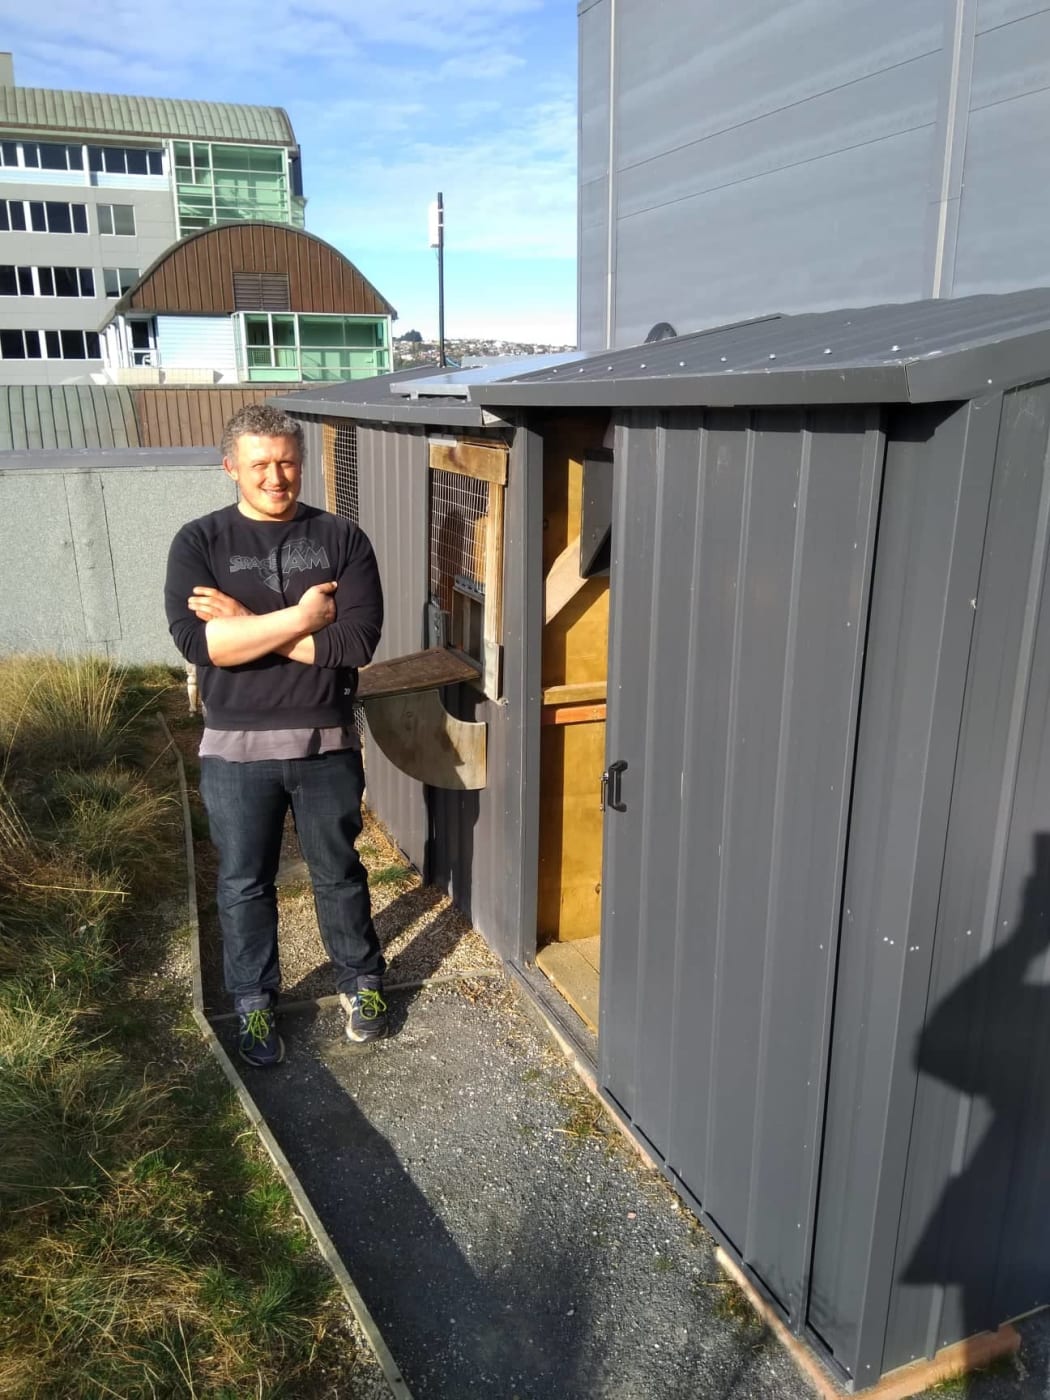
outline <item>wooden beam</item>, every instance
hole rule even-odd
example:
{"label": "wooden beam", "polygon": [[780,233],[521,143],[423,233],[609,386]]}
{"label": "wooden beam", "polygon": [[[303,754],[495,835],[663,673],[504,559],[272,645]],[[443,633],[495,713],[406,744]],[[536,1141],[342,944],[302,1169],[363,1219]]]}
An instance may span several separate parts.
{"label": "wooden beam", "polygon": [[429,465],[432,470],[444,470],[500,485],[506,485],[509,450],[504,444],[480,444],[463,441],[449,442],[430,442],[429,444]]}
{"label": "wooden beam", "polygon": [[550,623],[585,585],[588,581],[580,575],[580,539],[577,534],[569,543],[553,563],[545,579],[545,623]]}
{"label": "wooden beam", "polygon": [[541,697],[543,705],[566,705],[600,701],[605,702],[607,695],[607,682],[599,681],[550,686],[542,689]]}
{"label": "wooden beam", "polygon": [[541,724],[546,726],[553,725],[565,725],[606,721],[606,704],[593,705],[544,706],[541,712]]}

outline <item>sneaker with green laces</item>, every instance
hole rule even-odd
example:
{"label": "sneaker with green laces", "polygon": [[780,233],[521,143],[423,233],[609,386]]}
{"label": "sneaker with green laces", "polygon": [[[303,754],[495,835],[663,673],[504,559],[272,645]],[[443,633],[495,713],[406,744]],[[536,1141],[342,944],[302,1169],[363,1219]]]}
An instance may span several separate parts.
{"label": "sneaker with green laces", "polygon": [[284,1044],[276,1029],[276,1013],[272,1006],[245,1009],[239,1009],[238,1051],[243,1060],[254,1067],[266,1068],[280,1063],[284,1056]]}
{"label": "sneaker with green laces", "polygon": [[388,1027],[387,1018],[387,1005],[382,996],[382,984],[377,981],[363,981],[353,995],[341,994],[341,1002],[347,1014],[346,1037],[354,1043],[365,1043],[380,1039],[386,1035]]}

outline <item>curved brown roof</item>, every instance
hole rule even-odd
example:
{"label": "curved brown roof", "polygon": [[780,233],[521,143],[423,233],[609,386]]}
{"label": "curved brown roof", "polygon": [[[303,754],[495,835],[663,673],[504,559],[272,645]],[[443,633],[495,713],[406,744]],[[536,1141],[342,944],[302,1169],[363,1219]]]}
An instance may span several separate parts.
{"label": "curved brown roof", "polygon": [[346,257],[328,243],[303,230],[282,224],[254,221],[222,225],[191,234],[168,249],[115,305],[115,314],[134,310],[173,314],[231,314],[234,310],[233,273],[287,273],[289,281],[290,310],[311,313],[397,315],[393,307]]}

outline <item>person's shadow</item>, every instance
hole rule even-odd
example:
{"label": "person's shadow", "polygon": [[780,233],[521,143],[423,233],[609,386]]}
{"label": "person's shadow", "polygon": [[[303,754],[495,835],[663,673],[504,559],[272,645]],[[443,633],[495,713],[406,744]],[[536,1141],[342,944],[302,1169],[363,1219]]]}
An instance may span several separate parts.
{"label": "person's shadow", "polygon": [[903,1273],[904,1283],[941,1286],[945,1291],[941,1336],[967,1338],[1050,1301],[1050,985],[1039,983],[1037,962],[1050,950],[1050,834],[1040,833],[1034,837],[1034,858],[1017,927],[933,1009],[916,1044],[916,1069],[965,1095],[985,1100],[993,1119],[960,1171],[951,1178],[919,1238]]}

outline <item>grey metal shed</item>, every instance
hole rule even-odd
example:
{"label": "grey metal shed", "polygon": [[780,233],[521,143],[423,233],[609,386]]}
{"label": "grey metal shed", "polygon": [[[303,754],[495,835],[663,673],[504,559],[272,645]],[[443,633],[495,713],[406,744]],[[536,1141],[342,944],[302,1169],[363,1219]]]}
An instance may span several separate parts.
{"label": "grey metal shed", "polygon": [[[426,467],[423,445],[437,433],[498,434],[509,446],[505,568],[508,608],[501,698],[459,701],[499,730],[484,792],[425,798],[432,876],[488,881],[478,926],[534,990],[543,879],[544,632],[556,570],[545,564],[553,447],[572,428],[580,461],[612,442],[613,480],[604,758],[608,796],[601,852],[599,1082],[609,1101],[789,1324],[852,1390],[954,1342],[1050,1302],[1050,1218],[1041,1195],[1050,1172],[1050,290],[760,320],[484,384],[460,383],[455,399],[372,380],[367,403],[347,401],[339,412],[357,422],[362,520],[369,510],[381,559],[395,537],[411,536],[411,565],[385,580],[395,611],[419,619],[427,598],[425,525]],[[463,843],[465,797],[483,817],[470,853]]]}

